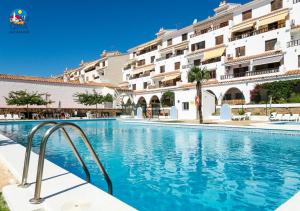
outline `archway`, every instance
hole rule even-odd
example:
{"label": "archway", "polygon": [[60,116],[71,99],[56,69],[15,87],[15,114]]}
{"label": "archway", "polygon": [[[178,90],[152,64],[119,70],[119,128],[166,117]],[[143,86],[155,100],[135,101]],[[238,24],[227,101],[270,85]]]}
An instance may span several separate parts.
{"label": "archway", "polygon": [[175,105],[175,93],[170,91],[168,91],[164,93],[163,94],[161,98],[161,103],[162,107],[171,107]]}
{"label": "archway", "polygon": [[124,100],[128,100],[125,102],[127,103],[123,102],[122,107],[122,113],[126,115],[132,115],[133,107],[134,107],[132,102],[131,99],[132,98],[129,98]]}
{"label": "archway", "polygon": [[159,117],[160,111],[160,102],[159,98],[155,95],[150,99],[150,104],[149,104],[151,111],[151,116],[153,117],[157,116],[155,117]]}
{"label": "archway", "polygon": [[213,91],[209,90],[206,90],[207,92],[213,95],[214,95],[215,99],[215,104],[217,105],[218,104],[218,100],[216,95]]}
{"label": "archway", "polygon": [[223,104],[226,103],[232,105],[240,105],[245,104],[245,99],[244,95],[240,89],[233,87],[235,88],[231,88],[227,90],[223,98]]}
{"label": "archway", "polygon": [[143,114],[146,114],[147,106],[147,105],[146,101],[144,97],[140,97],[137,103],[137,107],[136,105],[137,109],[139,107],[141,107],[143,111]]}

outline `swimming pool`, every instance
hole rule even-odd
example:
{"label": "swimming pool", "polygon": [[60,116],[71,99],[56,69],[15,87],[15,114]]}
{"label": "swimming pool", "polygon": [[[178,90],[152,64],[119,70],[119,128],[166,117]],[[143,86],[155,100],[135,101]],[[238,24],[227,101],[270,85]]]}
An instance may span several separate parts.
{"label": "swimming pool", "polygon": [[[245,132],[218,130],[169,126],[141,125],[133,123],[126,123],[114,120],[102,120],[98,121],[82,121],[74,122],[84,129],[105,166],[113,182],[114,188],[114,195],[125,202],[140,210],[263,210],[272,210],[276,208],[296,193],[300,188],[300,136],[277,134]],[[75,157],[60,133],[56,133],[47,146],[47,159],[84,178],[84,174]],[[23,122],[19,123],[0,124],[0,132],[24,145],[28,131],[38,123],[34,122]],[[92,183],[106,191],[106,184],[99,173],[97,168],[88,152],[84,149],[84,145],[74,136],[76,142],[91,172]],[[38,151],[38,141],[41,137],[42,130],[34,141],[33,150]]]}

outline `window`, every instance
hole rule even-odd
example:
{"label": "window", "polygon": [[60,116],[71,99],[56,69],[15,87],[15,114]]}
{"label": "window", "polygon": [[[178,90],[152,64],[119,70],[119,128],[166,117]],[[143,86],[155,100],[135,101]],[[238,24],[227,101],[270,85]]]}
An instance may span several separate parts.
{"label": "window", "polygon": [[151,63],[154,63],[155,57],[156,56],[151,56]]}
{"label": "window", "polygon": [[143,83],[143,88],[146,89],[147,89],[148,83],[146,82]]}
{"label": "window", "polygon": [[177,50],[176,53],[176,55],[183,55],[184,54],[184,50]]}
{"label": "window", "polygon": [[182,41],[186,41],[188,37],[188,34],[186,33],[184,34],[182,34]]}
{"label": "window", "polygon": [[196,43],[191,45],[191,50],[193,51],[201,49],[204,49],[205,47],[205,41],[201,41],[203,42]]}
{"label": "window", "polygon": [[133,84],[132,87],[133,90],[136,90],[136,84]]}
{"label": "window", "polygon": [[300,67],[300,55],[298,55],[298,67]]}
{"label": "window", "polygon": [[102,62],[102,67],[105,67],[105,61]]}
{"label": "window", "polygon": [[165,71],[165,66],[163,65],[164,66],[160,66],[160,73],[164,73]]}
{"label": "window", "polygon": [[282,0],[275,0],[271,2],[271,11],[274,11],[282,8],[283,7],[283,3]]}
{"label": "window", "polygon": [[236,57],[245,56],[245,46],[240,47],[236,48]]}
{"label": "window", "polygon": [[271,39],[273,40],[269,40],[265,41],[265,51],[270,51],[275,49],[275,46],[277,42],[277,39]]}
{"label": "window", "polygon": [[189,110],[189,102],[183,102],[182,104],[183,110]]}
{"label": "window", "polygon": [[137,63],[137,66],[140,66],[145,65],[145,59],[141,60],[140,59]]}
{"label": "window", "polygon": [[166,59],[167,59],[171,57],[172,57],[172,53],[167,53],[166,55]]}
{"label": "window", "polygon": [[89,77],[86,77],[86,81],[89,81]]}
{"label": "window", "polygon": [[215,37],[215,44],[218,45],[223,44],[223,35],[222,35]]}
{"label": "window", "polygon": [[213,70],[209,72],[210,78],[211,79],[215,79],[216,77],[216,70]]}
{"label": "window", "polygon": [[249,11],[246,11],[242,13],[242,17],[243,21],[247,20],[252,18],[252,10],[247,10]]}
{"label": "window", "polygon": [[194,61],[194,66],[200,66],[201,62],[201,60],[199,59],[195,60]]}
{"label": "window", "polygon": [[172,44],[172,39],[168,39],[167,42],[167,46],[173,45]]}
{"label": "window", "polygon": [[220,28],[221,28],[225,27],[229,25],[229,22],[227,21],[225,22],[224,22],[220,24]]}
{"label": "window", "polygon": [[179,70],[180,68],[180,62],[176,62],[175,65],[175,70]]}

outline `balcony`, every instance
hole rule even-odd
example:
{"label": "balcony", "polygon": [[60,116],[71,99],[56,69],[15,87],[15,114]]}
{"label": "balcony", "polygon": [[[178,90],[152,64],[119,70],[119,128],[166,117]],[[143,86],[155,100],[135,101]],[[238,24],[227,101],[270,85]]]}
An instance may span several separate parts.
{"label": "balcony", "polygon": [[223,75],[221,76],[221,80],[226,80],[235,78],[239,78],[253,76],[268,74],[276,73],[279,72],[279,68],[274,68],[276,69],[268,69],[260,71],[254,71],[242,72],[233,74],[229,74]]}
{"label": "balcony", "polygon": [[160,58],[156,59],[157,62],[165,60],[179,56],[184,55],[183,53],[181,54],[175,54],[168,57],[164,56]]}
{"label": "balcony", "polygon": [[287,43],[287,46],[288,48],[298,46],[300,45],[300,39],[298,40],[293,40]]}
{"label": "balcony", "polygon": [[201,31],[199,32],[194,32],[194,34],[190,35],[190,39],[191,38],[202,35],[203,34],[209,33],[209,32],[217,30],[225,27],[229,25],[227,24],[223,25],[217,25],[210,28],[206,31],[202,32]]}
{"label": "balcony", "polygon": [[135,79],[146,77],[150,76],[150,72],[146,72],[141,74],[136,74],[129,77],[130,80]]}
{"label": "balcony", "polygon": [[254,30],[250,32],[244,33],[240,35],[234,36],[230,38],[229,37],[229,42],[230,42],[242,39],[249,37],[250,37],[260,34],[275,30],[282,28],[286,27],[285,26],[285,23],[281,24],[278,24],[277,26],[270,28],[266,27],[259,30]]}

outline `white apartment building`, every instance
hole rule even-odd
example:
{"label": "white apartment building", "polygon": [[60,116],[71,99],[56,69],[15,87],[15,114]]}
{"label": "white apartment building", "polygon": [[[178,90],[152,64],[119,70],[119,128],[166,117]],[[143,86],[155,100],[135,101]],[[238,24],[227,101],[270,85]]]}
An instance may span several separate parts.
{"label": "white apartment building", "polygon": [[65,81],[78,81],[82,83],[94,82],[101,83],[108,83],[117,84],[122,82],[122,69],[124,65],[128,60],[129,56],[128,54],[123,54],[117,51],[111,52],[102,51],[101,58],[94,61],[84,62],[82,61],[79,67],[74,69],[66,70],[64,73],[63,77]]}
{"label": "white apartment building", "polygon": [[256,84],[269,82],[277,80],[286,80],[300,78],[300,0],[255,0],[243,5],[221,2],[218,8],[214,9],[214,16],[200,21],[195,20],[193,24],[178,30],[167,30],[161,29],[157,34],[155,39],[129,50],[130,59],[123,69],[123,81],[120,86],[132,89],[134,103],[146,107],[160,106],[160,98],[167,90],[175,93],[175,105],[178,110],[178,119],[196,119],[196,113],[195,98],[196,94],[195,85],[188,82],[188,72],[192,66],[206,67],[210,72],[211,79],[204,84],[202,102],[204,110],[204,116],[210,116],[215,110],[215,106],[225,103],[233,105],[241,105],[250,103],[250,93]]}

